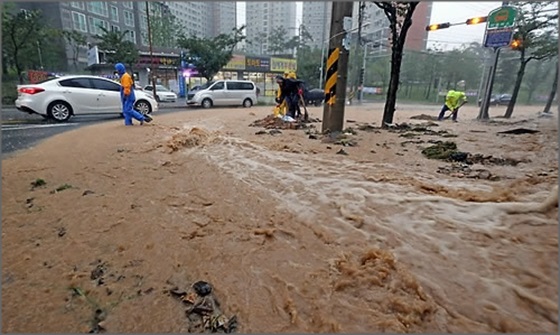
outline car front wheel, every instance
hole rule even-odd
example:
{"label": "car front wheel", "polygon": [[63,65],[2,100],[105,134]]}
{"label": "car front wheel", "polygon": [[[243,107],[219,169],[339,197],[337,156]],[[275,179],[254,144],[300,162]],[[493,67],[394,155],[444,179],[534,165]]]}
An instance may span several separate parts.
{"label": "car front wheel", "polygon": [[67,103],[63,101],[54,101],[48,106],[47,111],[48,116],[52,119],[58,122],[65,122],[69,120],[72,115],[72,111],[71,106]]}
{"label": "car front wheel", "polygon": [[212,101],[208,98],[207,98],[202,101],[202,107],[205,108],[211,108],[212,106]]}
{"label": "car front wheel", "polygon": [[140,100],[136,102],[135,107],[136,110],[145,115],[147,114],[151,114],[152,110],[151,106],[148,101],[142,100]]}

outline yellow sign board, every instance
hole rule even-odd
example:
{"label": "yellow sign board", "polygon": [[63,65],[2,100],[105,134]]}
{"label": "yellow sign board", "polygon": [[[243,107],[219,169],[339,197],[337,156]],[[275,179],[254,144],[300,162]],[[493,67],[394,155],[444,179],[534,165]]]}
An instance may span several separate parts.
{"label": "yellow sign board", "polygon": [[277,58],[272,57],[270,60],[270,71],[273,72],[279,72],[292,71],[296,72],[297,68],[297,60],[293,59]]}

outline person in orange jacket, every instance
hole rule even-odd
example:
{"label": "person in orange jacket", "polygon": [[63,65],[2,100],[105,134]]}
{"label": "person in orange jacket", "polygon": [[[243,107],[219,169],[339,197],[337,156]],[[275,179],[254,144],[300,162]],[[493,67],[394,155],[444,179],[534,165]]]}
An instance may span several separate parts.
{"label": "person in orange jacket", "polygon": [[118,63],[114,66],[119,76],[121,85],[121,89],[120,93],[122,105],[122,110],[124,117],[126,126],[130,126],[133,125],[132,118],[136,119],[142,124],[145,122],[151,122],[152,118],[148,115],[144,115],[133,108],[136,99],[135,96],[134,82],[131,76],[126,71],[125,67],[122,63]]}

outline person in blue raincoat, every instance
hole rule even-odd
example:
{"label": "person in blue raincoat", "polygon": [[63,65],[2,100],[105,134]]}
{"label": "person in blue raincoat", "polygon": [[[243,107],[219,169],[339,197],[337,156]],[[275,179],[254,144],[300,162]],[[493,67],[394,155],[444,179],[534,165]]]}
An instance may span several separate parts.
{"label": "person in blue raincoat", "polygon": [[121,89],[120,93],[122,105],[122,109],[125,121],[125,125],[129,126],[133,125],[132,118],[138,120],[142,125],[144,121],[147,122],[151,122],[152,118],[148,115],[144,115],[136,110],[134,108],[135,99],[134,86],[134,82],[131,76],[126,71],[125,67],[122,63],[118,63],[115,65],[115,69],[120,77]]}

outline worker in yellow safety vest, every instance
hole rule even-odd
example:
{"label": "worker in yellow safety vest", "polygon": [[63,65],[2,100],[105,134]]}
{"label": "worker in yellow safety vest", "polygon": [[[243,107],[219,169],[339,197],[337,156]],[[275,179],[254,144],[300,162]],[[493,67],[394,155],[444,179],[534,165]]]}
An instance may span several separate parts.
{"label": "worker in yellow safety vest", "polygon": [[[438,117],[438,121],[443,121],[445,114],[445,112],[449,111],[453,112],[451,114],[452,121],[457,122],[458,111],[463,105],[467,103],[467,99],[466,95],[463,91],[455,90],[451,90],[446,94],[445,102],[442,108]],[[464,83],[463,85],[461,81],[457,88],[458,89],[464,88]]]}
{"label": "worker in yellow safety vest", "polygon": [[[277,105],[275,107],[273,112],[275,117],[280,117],[286,115],[287,110],[288,106],[286,101],[284,99],[280,102],[279,102],[282,96],[282,92],[280,84],[281,84],[278,80],[277,82],[279,86],[277,92],[276,90],[276,95],[275,100],[277,101]],[[292,79],[296,80],[297,76],[295,72],[293,71],[285,71],[283,75],[284,79]],[[299,108],[299,104],[298,103],[297,109],[298,114],[300,114]]]}

